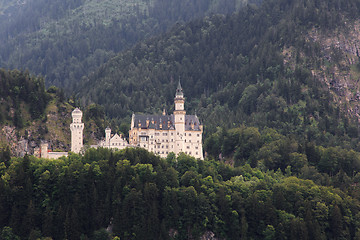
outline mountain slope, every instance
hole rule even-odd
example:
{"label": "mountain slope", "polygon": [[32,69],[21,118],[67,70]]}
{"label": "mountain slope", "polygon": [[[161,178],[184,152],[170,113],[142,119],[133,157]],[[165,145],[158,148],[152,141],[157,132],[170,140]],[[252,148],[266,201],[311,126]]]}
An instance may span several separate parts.
{"label": "mountain slope", "polygon": [[211,1],[204,0],[198,1],[178,1],[145,0],[120,1],[110,0],[102,1],[90,0],[62,1],[28,0],[23,2],[15,1],[9,1],[2,6],[0,13],[0,67],[11,69],[15,68],[22,69],[28,68],[32,73],[45,75],[47,86],[53,85],[64,87],[71,92],[83,76],[88,74],[117,53],[133,45],[138,41],[154,34],[163,32],[177,22],[184,22],[213,13],[227,13],[235,11],[249,3],[257,2],[260,0],[231,0],[221,1],[217,0]]}
{"label": "mountain slope", "polygon": [[[358,58],[354,57],[357,51],[353,50],[353,57],[345,59],[343,54],[335,54],[334,48],[311,39],[322,39],[327,33],[330,37],[337,28],[347,30],[354,25],[359,2],[355,0],[349,1],[273,1],[264,2],[260,7],[250,6],[239,13],[227,16],[214,16],[192,22],[186,25],[176,25],[169,33],[139,43],[132,49],[116,57],[92,75],[79,81],[78,91],[83,104],[95,102],[103,105],[108,115],[125,123],[130,122],[129,118],[132,112],[160,112],[164,107],[171,113],[176,82],[181,79],[187,99],[187,109],[190,114],[196,112],[205,121],[205,134],[215,132],[217,126],[233,127],[245,124],[260,127],[274,127],[286,135],[292,134],[298,138],[327,145],[349,145],[356,147],[358,132],[356,113],[357,91],[349,85],[346,95],[338,91],[339,81],[329,81],[340,70],[351,69],[351,76],[357,77]],[[81,8],[74,6],[80,17],[86,9],[84,4]],[[43,61],[45,65],[52,64],[50,60]],[[352,45],[352,49],[356,49],[356,40]],[[74,68],[76,64],[67,66]],[[52,49],[59,52],[58,48]]]}
{"label": "mountain slope", "polygon": [[[285,135],[291,134],[300,139],[304,139],[326,145],[349,144],[355,148],[358,136],[357,117],[347,111],[348,101],[339,101],[338,95],[327,86],[315,73],[324,61],[319,49],[319,44],[313,41],[308,41],[309,34],[315,26],[321,34],[334,31],[337,27],[346,29],[346,23],[352,26],[356,18],[356,12],[360,5],[360,1],[325,1],[321,0],[303,1],[295,1],[274,0],[264,2],[260,7],[250,6],[236,14],[227,17],[215,16],[192,22],[186,25],[178,25],[165,35],[141,42],[131,49],[115,57],[86,79],[79,90],[83,103],[95,102],[103,105],[110,116],[122,119],[130,116],[131,112],[158,112],[165,107],[168,111],[172,110],[173,98],[177,81],[181,79],[187,101],[187,108],[191,114],[196,111],[204,121],[206,131],[215,132],[217,126],[238,126],[243,123],[260,127],[272,127],[278,129]],[[356,58],[354,64],[359,62]]]}
{"label": "mountain slope", "polygon": [[[72,99],[66,101],[63,90],[51,86],[46,92],[43,78],[33,76],[26,72],[22,72],[17,70],[7,71],[0,68],[0,148],[8,146],[11,151],[12,155],[23,155],[25,150],[32,153],[32,148],[39,145],[41,141],[47,141],[50,145],[51,149],[56,150],[69,151],[70,147],[70,134],[71,112],[74,108],[75,103]],[[104,113],[101,107],[95,105],[91,105],[84,109],[85,137],[85,144],[93,144],[103,136],[105,126]],[[26,144],[22,145],[19,141],[23,141],[29,144],[29,149],[26,150]]]}

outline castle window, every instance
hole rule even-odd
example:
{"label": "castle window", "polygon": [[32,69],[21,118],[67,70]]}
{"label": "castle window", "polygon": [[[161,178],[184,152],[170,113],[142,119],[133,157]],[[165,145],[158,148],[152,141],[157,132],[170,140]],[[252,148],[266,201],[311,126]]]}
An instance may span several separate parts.
{"label": "castle window", "polygon": [[187,146],[187,149],[190,149],[190,146]]}
{"label": "castle window", "polygon": [[198,149],[197,145],[195,148],[196,149]]}
{"label": "castle window", "polygon": [[183,135],[186,136],[186,133]]}
{"label": "castle window", "polygon": [[185,138],[185,142],[186,144],[186,140]]}
{"label": "castle window", "polygon": [[167,136],[167,133],[163,133],[163,136]]}
{"label": "castle window", "polygon": [[188,141],[191,143],[191,140]]}
{"label": "castle window", "polygon": [[191,136],[191,133],[189,133],[189,136]]}
{"label": "castle window", "polygon": [[168,154],[168,151],[165,153]]}
{"label": "castle window", "polygon": [[171,133],[171,136],[173,136],[173,133]]}
{"label": "castle window", "polygon": [[166,148],[168,148],[168,145],[166,145]]}
{"label": "castle window", "polygon": [[198,152],[196,152],[196,155],[198,155]]}
{"label": "castle window", "polygon": [[161,147],[164,148],[164,145]]}
{"label": "castle window", "polygon": [[189,152],[189,155],[191,155],[191,152]]}

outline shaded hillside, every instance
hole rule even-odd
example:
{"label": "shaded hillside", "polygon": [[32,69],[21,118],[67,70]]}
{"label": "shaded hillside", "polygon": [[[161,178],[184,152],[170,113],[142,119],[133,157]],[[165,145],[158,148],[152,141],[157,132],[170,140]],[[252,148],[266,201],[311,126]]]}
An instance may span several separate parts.
{"label": "shaded hillside", "polygon": [[[68,151],[70,148],[70,131],[69,126],[71,122],[71,112],[74,108],[75,102],[71,99],[67,101],[62,90],[54,87],[49,88],[46,92],[43,78],[33,76],[26,72],[22,72],[17,70],[7,71],[0,68],[0,147],[9,146],[13,155],[17,155],[24,151],[24,145],[19,145],[19,141],[23,140],[29,143],[28,150],[31,153],[32,148],[39,145],[41,141],[49,141],[51,149],[56,150]],[[103,109],[95,105],[89,105],[84,111],[85,133],[85,144],[94,144],[99,139],[103,137],[104,127],[105,122]]]}
{"label": "shaded hillside", "polygon": [[[171,112],[176,83],[180,78],[183,85],[188,112],[194,113],[196,109],[198,114],[203,120],[207,131],[214,132],[217,126],[233,127],[243,123],[260,127],[266,126],[276,128],[286,135],[293,134],[299,139],[305,139],[327,145],[348,144],[356,145],[358,135],[357,118],[347,113],[346,102],[339,102],[327,85],[310,70],[318,68],[322,55],[318,54],[318,45],[312,41],[307,41],[307,33],[315,26],[321,33],[329,32],[339,27],[345,28],[345,22],[351,25],[356,19],[360,1],[326,1],[322,0],[296,1],[273,0],[264,2],[260,7],[250,6],[236,14],[229,16],[214,16],[192,22],[186,25],[178,25],[165,35],[147,40],[140,43],[130,50],[114,58],[85,80],[79,90],[83,103],[94,102],[104,105],[107,115],[121,119],[130,116],[131,112],[159,112],[164,107]],[[294,61],[287,61],[286,49],[294,49]]]}
{"label": "shaded hillside", "polygon": [[28,72],[12,71],[7,71],[3,69],[0,69],[0,97],[1,102],[0,109],[0,124],[11,124],[22,129],[26,121],[31,121],[40,118],[43,113],[50,98],[50,96],[45,92],[44,79],[31,76]]}
{"label": "shaded hillside", "polygon": [[109,0],[103,1],[89,0],[65,1],[26,0],[22,1],[6,1],[0,7],[0,67],[7,68],[29,69],[33,73],[45,76],[47,86],[56,85],[72,91],[83,76],[90,73],[117,53],[133,45],[138,41],[155,34],[163,32],[177,22],[184,22],[213,13],[229,13],[239,9],[248,3],[260,2],[257,0],[243,0],[209,1],[205,0],[197,1],[186,1],[174,0],[170,1],[154,0],[143,0],[121,1]]}

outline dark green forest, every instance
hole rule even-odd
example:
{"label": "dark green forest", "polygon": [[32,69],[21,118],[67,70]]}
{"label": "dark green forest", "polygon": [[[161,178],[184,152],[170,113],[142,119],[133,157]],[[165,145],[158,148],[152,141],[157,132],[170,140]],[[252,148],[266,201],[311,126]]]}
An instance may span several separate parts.
{"label": "dark green forest", "polygon": [[117,1],[113,0],[101,1],[87,1],[81,0],[71,1],[55,0],[51,1],[41,0],[26,0],[23,5],[18,1],[10,1],[14,5],[8,4],[0,7],[0,67],[11,69],[15,68],[22,69],[27,69],[36,74],[41,74],[46,77],[46,85],[62,87],[71,92],[76,87],[83,77],[96,70],[99,66],[118,53],[133,46],[137,42],[146,38],[166,31],[176,23],[182,23],[214,13],[228,14],[241,8],[247,3],[257,3],[261,0],[216,0],[212,1],[204,0],[195,1],[173,0],[168,1],[156,0]]}
{"label": "dark green forest", "polygon": [[[0,69],[0,125],[16,126],[17,135],[34,121],[47,122],[46,108],[58,99],[69,108],[82,106],[86,128],[85,138],[89,141],[91,135],[101,139],[106,124],[126,134],[132,112],[153,113],[172,112],[176,85],[180,81],[183,87],[187,114],[198,114],[204,125],[204,162],[183,154],[170,154],[165,160],[140,148],[129,148],[119,151],[104,149],[89,149],[82,155],[72,154],[57,160],[39,159],[27,155],[21,158],[11,157],[11,150],[5,143],[0,143],[0,239],[92,239],[198,239],[204,235],[227,239],[360,239],[360,152],[358,119],[351,115],[346,102],[336,101],[336,97],[322,81],[314,76],[311,70],[318,70],[324,63],[336,65],[344,56],[336,55],[330,63],[320,53],[320,46],[305,39],[306,32],[314,28],[325,34],[337,28],[345,29],[358,19],[360,0],[278,0],[252,1],[244,7],[244,1],[136,1],[115,12],[96,2],[106,2],[107,6],[116,6],[115,1],[46,1],[42,0],[21,6],[0,4],[0,56],[0,66],[28,68],[35,74],[41,73],[44,77],[32,75],[27,71]],[[295,49],[295,61],[286,63],[283,53],[284,49]],[[64,86],[70,98],[66,99],[64,91],[56,87],[45,88],[45,80],[48,85]],[[20,18],[10,17],[18,9]],[[63,111],[71,111],[58,104]]]}
{"label": "dark green forest", "polygon": [[[7,71],[3,69],[0,69],[0,124],[9,123],[21,129],[25,123],[25,119],[33,120],[41,117],[50,98],[49,94],[45,91],[44,78],[31,76],[29,72],[24,72],[16,70],[11,71]],[[14,112],[9,110],[14,108]],[[31,116],[27,117],[27,112]]]}
{"label": "dark green forest", "polygon": [[[215,160],[200,161],[182,154],[177,157],[171,153],[166,159],[162,159],[142,149],[127,149],[115,152],[105,149],[89,149],[84,156],[72,154],[67,158],[54,161],[28,156],[10,159],[4,153],[0,165],[0,213],[1,239],[39,239],[110,239],[155,239],[197,239],[204,234],[212,234],[221,239],[358,239],[360,227],[359,220],[360,212],[358,183],[359,175],[349,176],[343,171],[335,175],[320,173],[306,165],[300,170],[292,171],[292,167],[288,167],[283,171],[270,168],[264,171],[246,164],[235,168]],[[315,177],[314,171],[327,183],[321,185],[307,179],[307,175]],[[329,149],[325,149],[319,156],[325,158]],[[269,133],[262,133],[260,138],[268,138]],[[343,185],[342,190],[333,187],[340,183]],[[348,153],[357,155],[357,162],[359,153]]]}

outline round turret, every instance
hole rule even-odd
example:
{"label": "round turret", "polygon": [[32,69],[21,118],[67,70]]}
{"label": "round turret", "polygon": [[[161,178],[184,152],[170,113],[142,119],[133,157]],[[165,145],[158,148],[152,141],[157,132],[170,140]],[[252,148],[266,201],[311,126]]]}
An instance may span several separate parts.
{"label": "round turret", "polygon": [[72,115],[73,123],[81,123],[82,116],[83,114],[81,110],[77,108],[76,108],[72,111]]}
{"label": "round turret", "polygon": [[105,146],[110,147],[111,130],[108,126],[105,130]]}
{"label": "round turret", "polygon": [[70,124],[71,136],[71,151],[78,153],[80,152],[82,147],[83,147],[83,136],[84,122],[83,124],[81,120],[82,116],[82,112],[80,109],[76,108],[72,111],[72,123]]}
{"label": "round turret", "polygon": [[78,108],[75,108],[72,112],[72,116],[73,118],[77,118],[80,117],[81,119],[82,115],[82,111]]}

